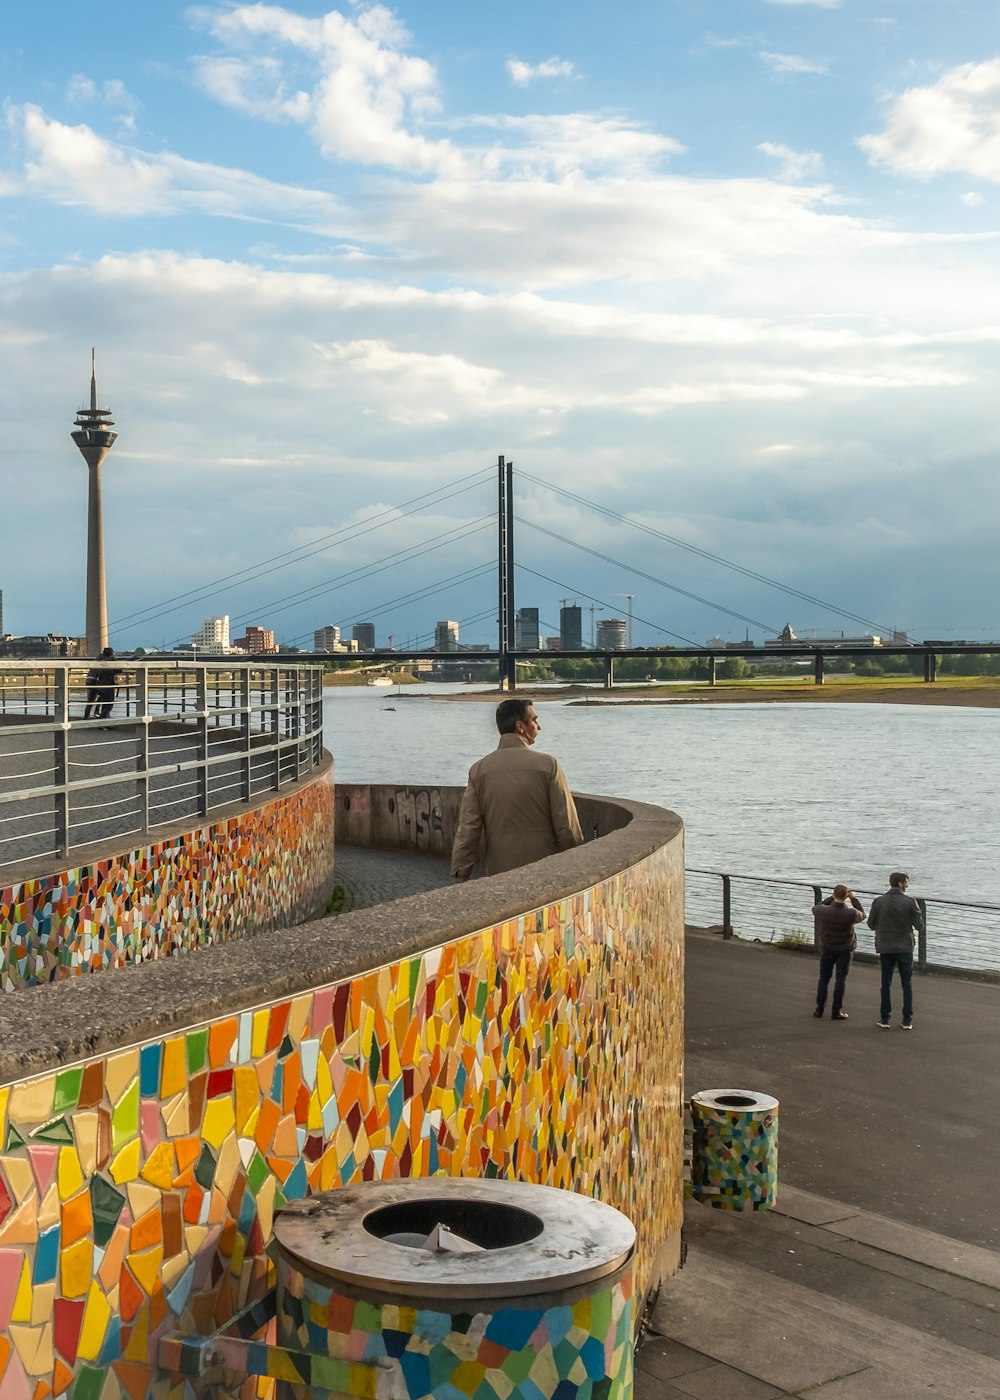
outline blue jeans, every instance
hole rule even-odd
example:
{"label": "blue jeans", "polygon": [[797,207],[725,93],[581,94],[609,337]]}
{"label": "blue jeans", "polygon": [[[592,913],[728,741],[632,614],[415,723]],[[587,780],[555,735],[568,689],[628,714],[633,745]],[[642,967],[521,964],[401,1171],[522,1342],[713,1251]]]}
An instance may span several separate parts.
{"label": "blue jeans", "polygon": [[891,1014],[891,986],[894,970],[898,968],[903,1000],[902,1011],[903,1022],[911,1022],[913,1008],[912,985],[913,953],[908,954],[880,954],[881,972],[881,994],[880,1021],[889,1022]]}
{"label": "blue jeans", "polygon": [[831,1011],[834,1017],[842,1010],[845,985],[852,959],[852,950],[848,949],[841,951],[821,951],[819,977],[817,989],[817,1011],[822,1013],[825,1007],[828,987],[832,974],[836,969]]}

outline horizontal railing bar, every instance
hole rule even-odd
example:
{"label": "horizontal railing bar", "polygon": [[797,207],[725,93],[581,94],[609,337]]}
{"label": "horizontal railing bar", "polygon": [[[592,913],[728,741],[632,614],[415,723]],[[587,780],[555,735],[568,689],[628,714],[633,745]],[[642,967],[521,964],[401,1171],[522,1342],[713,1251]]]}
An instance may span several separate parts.
{"label": "horizontal railing bar", "polygon": [[[686,873],[748,881],[754,883],[782,885],[790,887],[812,889],[816,883],[824,889],[828,886],[822,881],[795,880],[784,877],[774,877],[749,875],[690,867],[686,867]],[[936,905],[946,905],[951,907],[975,909],[985,911],[1000,912],[1000,905],[968,901],[963,901],[928,895],[921,897]],[[854,893],[876,896],[885,891],[856,887]]]}

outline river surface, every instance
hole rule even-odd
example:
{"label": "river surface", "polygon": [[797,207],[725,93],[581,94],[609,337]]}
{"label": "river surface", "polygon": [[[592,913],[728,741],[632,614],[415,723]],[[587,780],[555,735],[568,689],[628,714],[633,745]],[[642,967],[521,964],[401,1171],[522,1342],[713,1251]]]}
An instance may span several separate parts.
{"label": "river surface", "polygon": [[[830,885],[841,879],[860,890],[883,891],[890,869],[907,870],[915,896],[1000,904],[996,819],[1000,744],[1000,711],[954,707],[878,704],[748,704],[603,705],[596,695],[589,705],[558,700],[538,705],[543,728],[537,746],[558,756],[575,790],[653,802],[676,811],[685,821],[687,866]],[[496,744],[492,703],[444,703],[439,697],[475,687],[419,685],[401,688],[345,688],[330,690],[325,699],[326,745],[334,754],[340,781],[462,784],[470,764]],[[990,967],[1000,963],[1000,931],[993,933],[993,916],[971,915],[970,936],[991,945],[991,957],[980,946],[971,964]],[[812,925],[808,917],[773,916],[775,928]]]}

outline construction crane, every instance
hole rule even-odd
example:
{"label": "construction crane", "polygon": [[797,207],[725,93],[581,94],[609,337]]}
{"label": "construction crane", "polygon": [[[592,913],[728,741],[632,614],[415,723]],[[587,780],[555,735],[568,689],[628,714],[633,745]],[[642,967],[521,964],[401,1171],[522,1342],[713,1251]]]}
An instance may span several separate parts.
{"label": "construction crane", "polygon": [[632,601],[640,595],[629,592],[616,592],[613,596],[619,596],[627,599],[628,603],[627,645],[631,650],[632,642]]}

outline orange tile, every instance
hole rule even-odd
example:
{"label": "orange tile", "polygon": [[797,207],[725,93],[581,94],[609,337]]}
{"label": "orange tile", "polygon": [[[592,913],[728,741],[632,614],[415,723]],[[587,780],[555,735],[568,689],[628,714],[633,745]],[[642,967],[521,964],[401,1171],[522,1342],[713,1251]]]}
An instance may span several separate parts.
{"label": "orange tile", "polygon": [[130,1243],[130,1251],[135,1252],[144,1250],[162,1242],[163,1234],[160,1207],[157,1206],[138,1219],[131,1228]]}
{"label": "orange tile", "polygon": [[270,1147],[280,1118],[280,1110],[273,1100],[267,1099],[262,1104],[254,1134],[254,1138],[261,1153],[266,1153]]}
{"label": "orange tile", "polygon": [[210,1026],[209,1035],[209,1059],[210,1067],[214,1069],[218,1068],[225,1064],[238,1033],[238,1020],[234,1017]]}
{"label": "orange tile", "polygon": [[61,1246],[65,1248],[90,1233],[93,1225],[91,1196],[89,1190],[84,1190],[63,1204],[61,1211]]}

